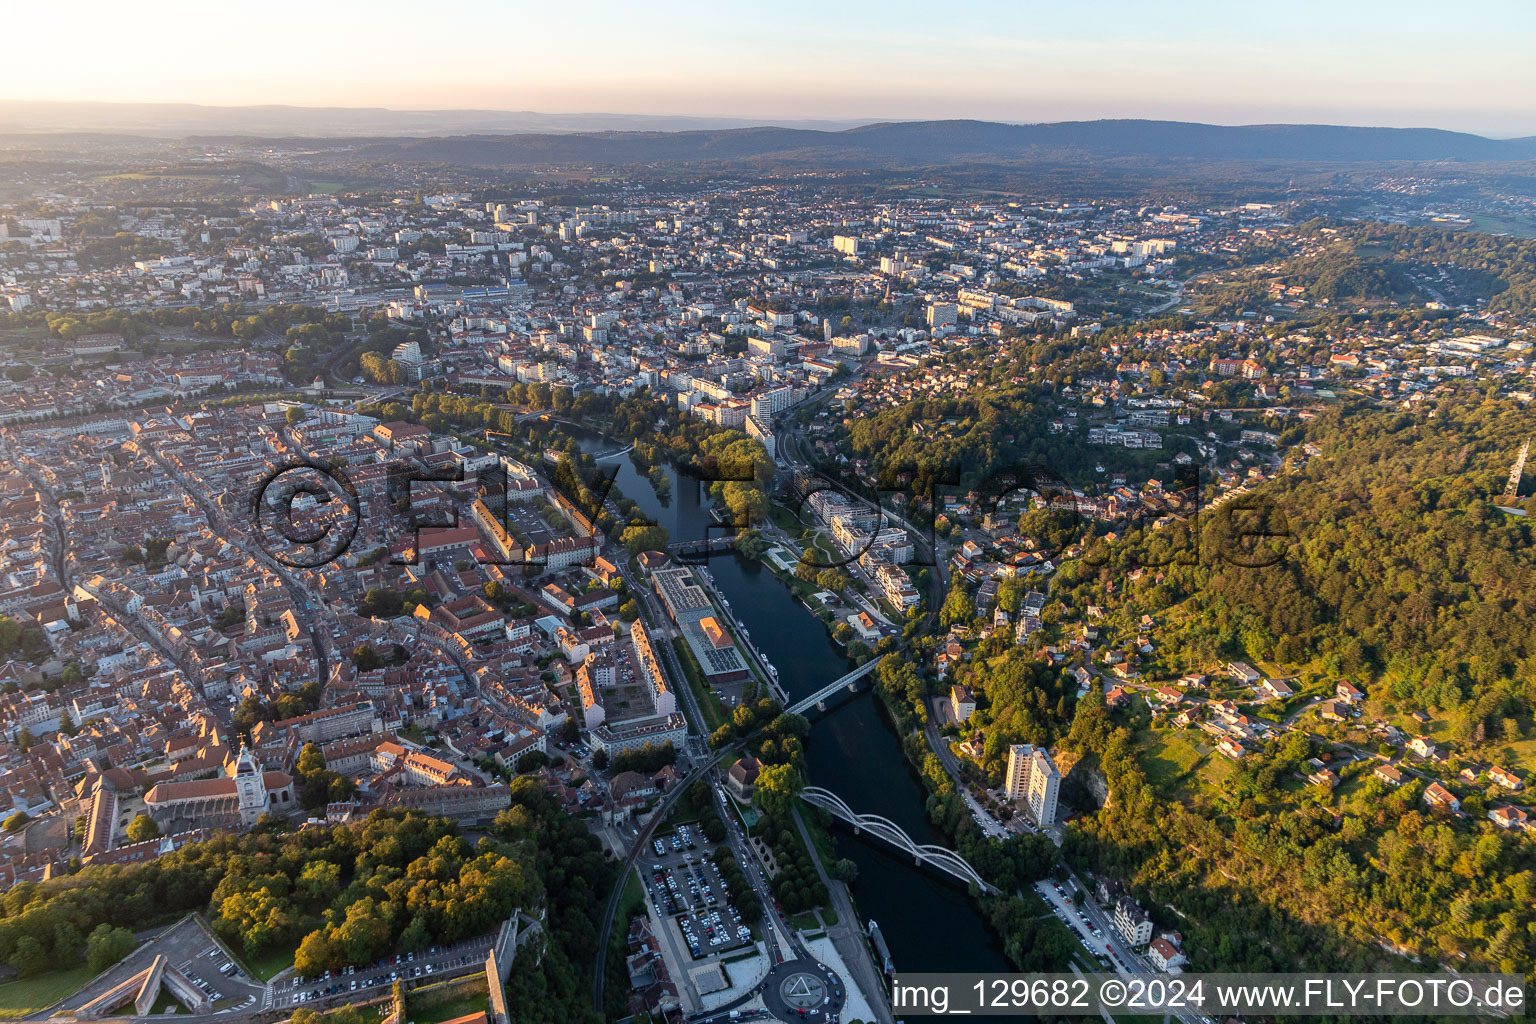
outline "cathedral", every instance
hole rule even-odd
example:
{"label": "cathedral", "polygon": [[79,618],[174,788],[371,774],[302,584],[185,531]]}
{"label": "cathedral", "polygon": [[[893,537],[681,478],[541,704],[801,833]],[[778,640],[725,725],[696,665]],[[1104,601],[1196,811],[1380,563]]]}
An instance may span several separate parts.
{"label": "cathedral", "polygon": [[243,747],[226,768],[226,776],[214,779],[158,783],[144,797],[147,810],[162,832],[167,834],[197,828],[250,829],[264,813],[286,818],[296,805],[292,778],[285,773],[262,770],[249,749]]}

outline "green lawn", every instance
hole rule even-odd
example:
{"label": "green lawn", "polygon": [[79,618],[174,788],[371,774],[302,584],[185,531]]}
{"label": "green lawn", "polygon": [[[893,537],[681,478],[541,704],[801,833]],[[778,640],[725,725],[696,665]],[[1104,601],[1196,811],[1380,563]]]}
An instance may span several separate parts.
{"label": "green lawn", "polygon": [[257,958],[243,958],[242,962],[258,980],[268,981],[282,971],[292,966],[294,962],[295,949],[280,948],[268,952]]}
{"label": "green lawn", "polygon": [[17,1019],[27,1016],[50,1006],[73,993],[96,975],[84,965],[67,970],[51,972],[34,978],[20,980],[0,986],[0,1019]]}
{"label": "green lawn", "polygon": [[478,995],[445,1002],[426,1010],[409,1012],[409,1019],[416,1024],[434,1024],[483,1011],[488,1011],[490,1007],[488,994],[482,993]]}
{"label": "green lawn", "polygon": [[622,922],[626,930],[630,918],[642,912],[644,907],[645,889],[637,870],[631,872],[626,882],[615,918],[615,922]]}
{"label": "green lawn", "polygon": [[712,732],[727,720],[724,707],[720,700],[708,687],[690,648],[682,637],[674,637],[672,642],[687,679],[687,683],[693,691],[704,718],[703,731],[706,735]]}
{"label": "green lawn", "polygon": [[770,506],[769,515],[774,524],[790,535],[796,538],[804,527],[804,523],[790,510],[776,504]]}
{"label": "green lawn", "polygon": [[1232,760],[1218,753],[1212,756],[1198,771],[1198,776],[1206,786],[1216,790],[1224,790],[1231,778],[1236,773],[1236,766]]}
{"label": "green lawn", "polygon": [[[187,1012],[178,1000],[167,991],[163,989],[150,1010],[150,1015],[157,1016],[165,1014],[169,1012],[178,1014]],[[134,1012],[132,1007],[129,1012]]]}

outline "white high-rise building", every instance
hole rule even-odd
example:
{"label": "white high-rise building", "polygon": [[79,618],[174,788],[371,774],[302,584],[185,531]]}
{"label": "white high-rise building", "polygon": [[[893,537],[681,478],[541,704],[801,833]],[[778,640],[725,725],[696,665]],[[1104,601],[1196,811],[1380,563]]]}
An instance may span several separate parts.
{"label": "white high-rise building", "polygon": [[1023,799],[1028,795],[1032,758],[1035,748],[1029,744],[1012,744],[1010,748],[1005,784],[1005,796],[1011,801]]}
{"label": "white high-rise building", "polygon": [[1056,818],[1060,776],[1052,760],[1045,750],[1037,748],[1032,755],[1028,793],[1028,802],[1032,814],[1041,829],[1053,827]]}
{"label": "white high-rise building", "polygon": [[1048,828],[1055,824],[1060,783],[1060,775],[1047,751],[1029,744],[1012,744],[1009,750],[1009,759],[1005,779],[1005,797],[1011,801],[1023,801],[1028,807],[1032,816],[1042,828]]}

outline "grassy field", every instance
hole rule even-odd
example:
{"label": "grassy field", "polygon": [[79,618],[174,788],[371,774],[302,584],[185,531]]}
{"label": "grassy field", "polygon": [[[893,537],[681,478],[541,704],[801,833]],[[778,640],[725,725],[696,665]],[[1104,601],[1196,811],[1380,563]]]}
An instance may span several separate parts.
{"label": "grassy field", "polygon": [[37,977],[20,980],[0,986],[0,1019],[19,1019],[41,1010],[70,995],[96,975],[84,965],[72,969],[52,972]]}
{"label": "grassy field", "polygon": [[1209,758],[1206,762],[1197,772],[1198,777],[1204,785],[1217,790],[1224,790],[1236,771],[1235,762],[1223,755],[1218,754]]}
{"label": "grassy field", "polygon": [[712,732],[727,720],[725,709],[718,696],[712,692],[704,681],[702,673],[686,641],[681,637],[674,637],[672,642],[691,688],[705,719],[703,731],[707,734]]}
{"label": "grassy field", "polygon": [[811,931],[820,929],[820,923],[812,912],[808,911],[793,915],[789,919],[789,924],[794,928],[801,931]]}
{"label": "grassy field", "polygon": [[444,1002],[425,1010],[410,1010],[410,1020],[417,1024],[434,1024],[490,1009],[488,994],[482,994]]}
{"label": "grassy field", "polygon": [[1198,768],[1205,757],[1182,731],[1159,729],[1146,734],[1139,761],[1150,782],[1160,790],[1170,792],[1181,789],[1189,776]]}
{"label": "grassy field", "polygon": [[295,949],[280,948],[267,953],[258,958],[247,958],[242,961],[259,981],[267,981],[292,965],[294,961]]}
{"label": "grassy field", "polygon": [[639,875],[636,871],[631,871],[624,888],[614,921],[622,921],[627,925],[630,918],[643,910],[645,891]]}

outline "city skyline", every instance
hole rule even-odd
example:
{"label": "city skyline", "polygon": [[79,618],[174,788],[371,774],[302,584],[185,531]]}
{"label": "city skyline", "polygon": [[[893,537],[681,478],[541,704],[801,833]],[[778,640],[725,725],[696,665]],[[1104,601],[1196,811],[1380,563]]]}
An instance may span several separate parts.
{"label": "city skyline", "polygon": [[710,9],[687,0],[644,11],[614,7],[595,20],[560,10],[505,11],[477,0],[456,0],[427,16],[402,2],[374,5],[365,21],[345,9],[313,9],[282,1],[257,22],[173,1],[152,25],[117,7],[83,13],[78,5],[32,6],[14,13],[18,38],[67,38],[71,59],[63,62],[53,47],[21,47],[0,73],[0,97],[9,100],[367,107],[411,111],[446,109],[730,118],[759,122],[815,120],[858,121],[970,118],[1022,123],[1109,118],[1152,118],[1228,124],[1317,123],[1444,128],[1497,136],[1536,134],[1536,72],[1520,51],[1536,20],[1529,7],[1499,2],[1479,4],[1475,22],[1498,32],[1458,33],[1429,5],[1398,5],[1387,21],[1373,5],[1290,4],[1281,20],[1196,2],[1168,9],[1109,3],[1089,25],[1053,9],[984,4],[969,10],[965,22],[939,21],[912,5],[847,5],[833,11],[792,2],[765,16]]}

